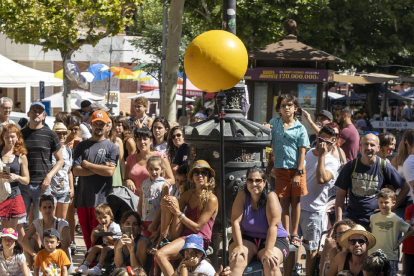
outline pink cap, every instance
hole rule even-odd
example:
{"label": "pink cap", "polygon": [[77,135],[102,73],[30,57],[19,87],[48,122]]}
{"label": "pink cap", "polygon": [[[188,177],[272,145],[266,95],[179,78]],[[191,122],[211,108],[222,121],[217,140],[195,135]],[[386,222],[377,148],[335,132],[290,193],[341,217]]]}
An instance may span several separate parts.
{"label": "pink cap", "polygon": [[4,228],[1,235],[1,238],[5,237],[9,237],[15,240],[19,239],[18,238],[18,234],[16,230],[12,228]]}

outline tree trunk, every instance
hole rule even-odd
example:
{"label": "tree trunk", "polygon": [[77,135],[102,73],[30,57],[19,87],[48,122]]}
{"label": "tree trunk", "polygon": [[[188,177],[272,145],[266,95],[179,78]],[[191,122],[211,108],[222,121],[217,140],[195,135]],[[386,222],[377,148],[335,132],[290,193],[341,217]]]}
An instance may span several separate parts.
{"label": "tree trunk", "polygon": [[61,54],[63,63],[63,91],[62,95],[63,97],[64,109],[63,111],[67,112],[71,112],[71,82],[67,76],[66,73],[64,63],[65,65],[65,61],[71,58],[71,54],[65,52],[61,52]]}
{"label": "tree trunk", "polygon": [[166,64],[164,88],[164,94],[162,110],[162,116],[166,117],[170,121],[176,121],[176,90],[178,77],[179,65],[179,49],[181,41],[182,25],[182,18],[185,0],[171,0],[169,17],[168,30],[167,43]]}

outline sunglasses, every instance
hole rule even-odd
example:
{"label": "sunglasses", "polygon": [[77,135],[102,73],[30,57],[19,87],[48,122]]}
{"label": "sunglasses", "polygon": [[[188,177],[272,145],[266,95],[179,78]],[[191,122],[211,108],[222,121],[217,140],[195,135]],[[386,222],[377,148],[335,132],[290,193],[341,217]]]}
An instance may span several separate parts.
{"label": "sunglasses", "polygon": [[351,239],[349,240],[348,240],[350,245],[354,245],[358,242],[359,245],[363,245],[368,241],[361,239]]}
{"label": "sunglasses", "polygon": [[193,174],[196,176],[199,176],[200,174],[204,177],[210,174],[209,173],[209,172],[205,170],[201,171],[197,170],[194,170]]}
{"label": "sunglasses", "polygon": [[69,131],[79,131],[79,128],[68,128]]}
{"label": "sunglasses", "polygon": [[363,135],[371,134],[371,133],[377,136],[379,135],[379,133],[374,131],[367,131],[363,133],[365,134]]}
{"label": "sunglasses", "polygon": [[325,138],[318,137],[318,139],[320,143],[324,142],[331,145],[335,143],[334,142],[327,140],[323,139]]}
{"label": "sunglasses", "polygon": [[183,135],[180,133],[179,133],[175,135],[172,135],[172,139],[179,138]]}
{"label": "sunglasses", "polygon": [[57,135],[67,135],[67,132],[56,132]]}
{"label": "sunglasses", "polygon": [[263,179],[259,178],[261,179],[257,179],[247,178],[247,182],[250,183],[254,183],[252,182],[259,184],[263,182]]}

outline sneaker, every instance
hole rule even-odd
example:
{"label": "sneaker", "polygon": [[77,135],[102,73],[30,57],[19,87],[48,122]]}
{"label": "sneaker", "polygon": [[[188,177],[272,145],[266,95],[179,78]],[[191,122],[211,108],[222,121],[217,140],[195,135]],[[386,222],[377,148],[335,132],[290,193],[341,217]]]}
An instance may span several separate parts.
{"label": "sneaker", "polygon": [[71,255],[75,255],[77,252],[77,247],[74,241],[71,241],[70,244]]}
{"label": "sneaker", "polygon": [[101,270],[102,269],[97,266],[94,266],[94,267],[88,270],[89,274],[94,275],[100,275],[102,274]]}
{"label": "sneaker", "polygon": [[159,246],[159,250],[160,249],[165,246],[169,244],[170,243],[172,242],[167,238],[165,238],[160,242]]}
{"label": "sneaker", "polygon": [[77,271],[75,272],[85,275],[89,274],[88,273],[88,267],[86,265],[82,264],[81,266],[74,270]]}
{"label": "sneaker", "polygon": [[75,227],[75,231],[80,235],[82,235],[82,230],[79,224],[78,223]]}

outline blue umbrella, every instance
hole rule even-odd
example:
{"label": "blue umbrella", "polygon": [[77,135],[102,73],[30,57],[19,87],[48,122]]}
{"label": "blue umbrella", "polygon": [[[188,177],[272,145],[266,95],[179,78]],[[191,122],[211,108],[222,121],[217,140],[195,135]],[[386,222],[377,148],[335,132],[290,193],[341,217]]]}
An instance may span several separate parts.
{"label": "blue umbrella", "polygon": [[109,67],[106,65],[99,63],[98,63],[90,65],[87,69],[87,73],[88,72],[92,73],[95,77],[96,76],[102,71],[106,71],[109,70]]}
{"label": "blue umbrella", "polygon": [[94,77],[94,78],[92,81],[92,82],[96,82],[102,80],[107,79],[114,74],[113,72],[109,72],[109,67],[106,65],[99,63],[95,64],[90,65],[87,69],[87,72],[91,73]]}
{"label": "blue umbrella", "polygon": [[93,82],[101,81],[102,80],[107,79],[114,74],[114,72],[108,71],[103,71],[99,73],[98,73],[92,81]]}

